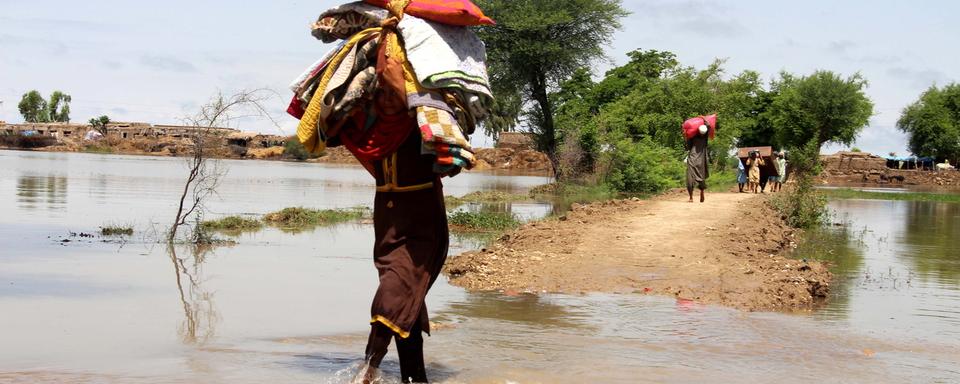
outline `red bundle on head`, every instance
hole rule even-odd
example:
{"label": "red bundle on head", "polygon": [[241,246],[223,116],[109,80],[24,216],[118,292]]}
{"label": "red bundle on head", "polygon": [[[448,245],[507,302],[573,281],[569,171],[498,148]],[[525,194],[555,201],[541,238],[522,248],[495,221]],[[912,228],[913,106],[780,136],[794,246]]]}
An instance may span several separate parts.
{"label": "red bundle on head", "polygon": [[714,139],[717,127],[717,115],[715,114],[706,116],[702,116],[689,119],[683,123],[683,127],[682,127],[685,138],[689,140],[698,135],[700,126],[705,125],[707,126],[710,139]]}
{"label": "red bundle on head", "polygon": [[[406,9],[405,13],[424,19],[450,25],[465,26],[492,25],[496,23],[484,14],[481,9],[474,4],[469,0],[413,0]],[[390,0],[364,0],[364,2],[385,9]]]}

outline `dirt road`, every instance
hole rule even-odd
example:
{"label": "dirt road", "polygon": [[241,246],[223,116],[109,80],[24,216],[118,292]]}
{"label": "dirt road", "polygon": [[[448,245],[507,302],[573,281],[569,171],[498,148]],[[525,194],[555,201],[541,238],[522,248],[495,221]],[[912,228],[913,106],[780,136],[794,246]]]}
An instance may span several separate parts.
{"label": "dirt road", "polygon": [[577,207],[566,216],[542,222],[531,223],[504,237],[488,249],[464,254],[449,260],[446,270],[453,283],[471,290],[500,290],[508,292],[601,292],[632,293],[675,296],[679,299],[726,305],[748,310],[800,310],[812,308],[827,295],[831,274],[820,262],[792,260],[783,255],[794,246],[795,234],[767,204],[766,197],[732,193],[709,194],[706,204],[687,203],[685,194],[671,193],[649,201],[631,200],[606,202]]}

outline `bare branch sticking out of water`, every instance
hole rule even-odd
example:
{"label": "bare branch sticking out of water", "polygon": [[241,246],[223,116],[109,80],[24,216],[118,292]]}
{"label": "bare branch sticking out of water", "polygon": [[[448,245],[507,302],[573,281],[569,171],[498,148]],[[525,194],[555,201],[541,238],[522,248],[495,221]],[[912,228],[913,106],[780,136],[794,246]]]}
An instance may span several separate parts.
{"label": "bare branch sticking out of water", "polygon": [[[262,89],[250,91],[242,91],[226,96],[219,92],[193,116],[189,116],[184,119],[185,124],[194,129],[189,133],[192,144],[187,162],[188,174],[180,197],[176,215],[167,237],[168,243],[175,243],[180,226],[186,226],[191,220],[199,223],[202,218],[205,200],[216,194],[221,178],[227,173],[219,160],[211,160],[211,153],[220,147],[228,131],[223,129],[242,118],[253,116],[265,117],[276,125],[276,120],[271,117],[264,105],[267,100],[276,95],[272,91]],[[191,242],[197,243],[209,240],[198,224],[194,228]]]}

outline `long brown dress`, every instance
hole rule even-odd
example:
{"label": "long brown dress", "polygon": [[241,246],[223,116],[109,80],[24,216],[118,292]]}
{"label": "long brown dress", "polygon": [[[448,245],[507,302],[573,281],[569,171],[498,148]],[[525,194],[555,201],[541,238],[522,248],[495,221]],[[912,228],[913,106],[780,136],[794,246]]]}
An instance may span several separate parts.
{"label": "long brown dress", "polygon": [[373,301],[371,311],[371,323],[381,323],[405,340],[415,330],[429,333],[429,320],[424,300],[427,293],[439,275],[447,256],[449,237],[441,180],[433,171],[434,158],[421,155],[421,140],[418,131],[414,130],[395,153],[375,165],[377,188],[374,206],[374,221],[375,233],[374,262],[380,276],[380,284]]}
{"label": "long brown dress", "polygon": [[700,134],[687,141],[686,145],[688,152],[687,162],[686,183],[687,188],[690,192],[695,188],[702,190],[708,189],[706,181],[709,177],[708,140],[706,135]]}

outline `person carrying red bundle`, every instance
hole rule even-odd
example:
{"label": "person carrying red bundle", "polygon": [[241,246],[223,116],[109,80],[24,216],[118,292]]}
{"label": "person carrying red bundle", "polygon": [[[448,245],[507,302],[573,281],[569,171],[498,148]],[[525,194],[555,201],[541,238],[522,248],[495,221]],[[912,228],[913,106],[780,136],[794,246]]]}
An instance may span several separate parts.
{"label": "person carrying red bundle", "polygon": [[705,202],[705,191],[707,187],[706,181],[709,177],[708,138],[714,138],[717,127],[717,114],[692,118],[683,123],[684,135],[686,139],[685,146],[688,153],[686,162],[687,166],[686,177],[686,184],[689,196],[689,202],[693,203],[693,192],[695,188],[700,189],[700,203]]}

